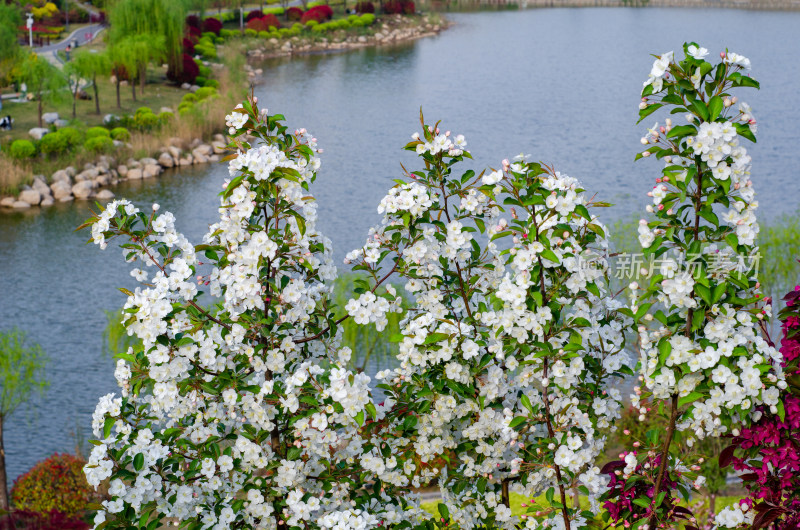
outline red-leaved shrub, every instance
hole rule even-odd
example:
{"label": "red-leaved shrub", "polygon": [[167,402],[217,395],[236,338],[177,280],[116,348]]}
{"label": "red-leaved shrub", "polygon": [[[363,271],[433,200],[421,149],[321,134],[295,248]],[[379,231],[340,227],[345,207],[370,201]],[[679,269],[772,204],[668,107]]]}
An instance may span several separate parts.
{"label": "red-leaved shrub", "polygon": [[186,34],[191,40],[196,41],[200,38],[202,34],[202,30],[198,27],[191,26],[187,26],[187,32]]}
{"label": "red-leaved shrub", "polygon": [[194,55],[194,44],[192,40],[188,38],[184,38],[182,42],[183,49],[184,53],[188,54],[189,55]]}
{"label": "red-leaved shrub", "polygon": [[172,81],[178,84],[188,83],[193,84],[199,73],[199,69],[192,56],[186,53],[182,53],[182,69],[180,73],[168,72],[168,78]]}
{"label": "red-leaved shrub", "polygon": [[262,18],[264,15],[262,11],[260,10],[253,10],[248,13],[245,18],[245,21],[248,22],[254,19],[258,18]]}
{"label": "red-leaved shrub", "polygon": [[67,454],[55,454],[38,463],[26,473],[16,479],[11,491],[11,498],[18,509],[45,515],[57,511],[69,517],[84,515],[93,493],[82,470],[86,463],[82,458]]}
{"label": "red-leaved shrub", "polygon": [[383,10],[385,14],[415,14],[415,3],[411,0],[388,0],[383,3]]}
{"label": "red-leaved shrub", "polygon": [[187,26],[196,28],[200,29],[201,25],[200,18],[196,15],[190,15],[186,17],[186,24]]}
{"label": "red-leaved shrub", "polygon": [[333,16],[333,12],[330,6],[325,5],[321,5],[312,8],[305,12],[302,17],[300,21],[304,24],[310,20],[314,20],[320,23],[330,20]]}
{"label": "red-leaved shrub", "polygon": [[300,21],[303,15],[303,10],[298,7],[289,7],[286,11],[286,16],[288,21]]}
{"label": "red-leaved shrub", "polygon": [[375,9],[374,4],[370,1],[359,1],[354,8],[356,12],[361,14],[368,13],[375,13]]}
{"label": "red-leaved shrub", "polygon": [[246,25],[246,29],[251,29],[257,31],[269,31],[270,27],[280,28],[280,24],[276,16],[271,14],[267,14],[260,18],[256,18],[249,21]]}
{"label": "red-leaved shrub", "polygon": [[211,32],[218,36],[219,36],[223,26],[221,22],[215,18],[209,17],[204,20],[202,27],[203,32]]}

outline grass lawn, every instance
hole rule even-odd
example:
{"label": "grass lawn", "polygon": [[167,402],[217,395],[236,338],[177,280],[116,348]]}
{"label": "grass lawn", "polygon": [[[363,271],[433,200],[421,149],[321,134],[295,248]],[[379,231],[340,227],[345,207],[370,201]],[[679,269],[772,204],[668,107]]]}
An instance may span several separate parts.
{"label": "grass lawn", "polygon": [[[186,91],[165,82],[163,69],[150,69],[148,76],[149,83],[143,96],[137,85],[137,102],[132,101],[131,86],[122,86],[120,92],[122,109],[116,108],[116,86],[109,81],[109,75],[98,79],[99,95],[101,115],[95,114],[95,100],[77,100],[76,119],[89,126],[100,125],[105,114],[131,114],[138,108],[144,106],[150,107],[156,114],[162,106],[176,109]],[[38,126],[37,102],[15,103],[5,100],[0,115],[4,116],[9,115],[14,119],[14,127],[12,131],[0,131],[0,142],[4,143],[19,138],[28,138],[28,130]],[[61,118],[70,121],[72,117],[72,100],[69,91],[64,91],[64,100],[55,105],[44,105],[44,112],[58,112]],[[93,97],[93,89],[89,88],[88,93]]]}

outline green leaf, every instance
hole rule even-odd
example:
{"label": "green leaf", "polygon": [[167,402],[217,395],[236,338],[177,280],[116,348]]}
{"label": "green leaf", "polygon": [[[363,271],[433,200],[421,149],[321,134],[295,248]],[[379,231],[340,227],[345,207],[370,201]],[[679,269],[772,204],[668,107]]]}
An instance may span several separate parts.
{"label": "green leaf", "polygon": [[678,406],[679,408],[698,400],[702,398],[703,394],[696,392],[692,392],[686,396],[682,397],[678,400]]}
{"label": "green leaf", "polygon": [[302,452],[302,448],[292,446],[288,449],[287,454],[287,460],[293,461],[299,458]]}
{"label": "green leaf", "polygon": [[109,437],[111,433],[111,430],[116,421],[116,419],[112,417],[107,417],[104,422],[103,435],[104,439]]}
{"label": "green leaf", "polygon": [[690,102],[690,106],[701,119],[706,122],[709,121],[709,110],[701,100],[697,99]]}
{"label": "green leaf", "polygon": [[723,101],[721,97],[717,95],[711,98],[708,103],[709,121],[715,121],[719,116],[723,108]]}
{"label": "green leaf", "polygon": [[555,263],[560,263],[559,259],[553,251],[548,249],[546,249],[541,252],[540,251],[540,256],[551,261]]}
{"label": "green leaf", "polygon": [[141,453],[137,453],[133,460],[133,464],[134,468],[136,471],[140,471],[144,466],[144,455]]}
{"label": "green leaf", "polygon": [[437,508],[441,516],[445,521],[449,521],[450,517],[449,511],[446,505],[442,502],[440,502],[437,506]]}
{"label": "green leaf", "polygon": [[363,426],[364,422],[364,411],[362,410],[356,415],[355,420],[358,424],[359,426]]}
{"label": "green leaf", "polygon": [[424,344],[431,344],[443,341],[449,339],[450,335],[442,333],[431,333],[425,338]]}
{"label": "green leaf", "polygon": [[645,497],[639,497],[635,499],[634,498],[633,503],[643,508],[648,508],[650,505],[650,500]]}
{"label": "green leaf", "polygon": [[511,422],[509,424],[509,428],[515,429],[527,421],[527,418],[520,416],[513,418]]}
{"label": "green leaf", "polygon": [[674,126],[667,134],[667,138],[680,138],[691,135],[696,135],[697,131],[695,127],[691,125]]}
{"label": "green leaf", "polygon": [[523,406],[531,412],[533,412],[533,408],[531,403],[527,395],[523,394],[520,399],[521,402]]}
{"label": "green leaf", "polygon": [[697,282],[694,287],[694,291],[698,294],[709,307],[712,305],[711,297],[711,293],[710,289],[704,286]]}
{"label": "green leaf", "polygon": [[658,103],[654,103],[646,106],[645,108],[639,111],[639,120],[637,123],[642,121],[645,118],[650,115],[663,106],[663,105]]}
{"label": "green leaf", "polygon": [[785,422],[785,409],[784,404],[782,400],[779,400],[777,405],[778,415],[781,422]]}
{"label": "green leaf", "polygon": [[366,411],[368,412],[373,419],[373,420],[377,419],[377,412],[376,408],[373,403],[367,403],[365,406]]}
{"label": "green leaf", "polygon": [[717,284],[714,288],[712,296],[712,303],[717,303],[723,296],[727,289],[727,284],[723,283]]}

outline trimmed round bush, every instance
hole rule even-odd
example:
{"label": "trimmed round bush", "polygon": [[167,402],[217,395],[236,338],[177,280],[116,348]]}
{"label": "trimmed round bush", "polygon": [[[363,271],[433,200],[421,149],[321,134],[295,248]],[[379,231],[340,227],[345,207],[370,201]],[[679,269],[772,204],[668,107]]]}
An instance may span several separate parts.
{"label": "trimmed round bush", "polygon": [[66,139],[68,147],[71,148],[81,145],[83,141],[83,134],[77,129],[73,127],[64,127],[57,132],[61,135]]}
{"label": "trimmed round bush", "polygon": [[[17,509],[44,515],[56,511],[68,516],[81,515],[86,512],[92,493],[92,489],[87,482],[83,470],[86,461],[78,457],[66,454],[55,454],[45,460],[36,464],[33,468],[16,480],[11,491],[11,498]],[[106,140],[110,143],[110,138],[98,137],[90,140]]]}
{"label": "trimmed round bush", "polygon": [[217,91],[215,88],[206,86],[199,89],[195,92],[198,101],[200,101],[213,97],[217,95]]}
{"label": "trimmed round bush", "polygon": [[146,130],[151,129],[159,124],[159,119],[156,115],[151,112],[145,113],[137,114],[134,118],[134,123],[135,127],[142,130]]}
{"label": "trimmed round bush", "polygon": [[222,28],[222,22],[213,17],[209,17],[204,20],[202,26],[203,32],[209,32],[214,33],[215,37],[219,35]]}
{"label": "trimmed round bush", "polygon": [[182,99],[181,103],[193,103],[197,101],[197,97],[194,93],[188,92],[182,97]]}
{"label": "trimmed round bush", "polygon": [[139,107],[135,112],[134,116],[137,117],[144,114],[153,114],[153,112],[151,108],[143,106],[144,107]]}
{"label": "trimmed round bush", "polygon": [[117,127],[111,130],[111,139],[119,141],[126,142],[130,140],[130,133],[126,128],[122,127]]}
{"label": "trimmed round bush", "polygon": [[245,36],[252,37],[257,37],[258,33],[256,30],[248,28],[249,29],[245,29]]}
{"label": "trimmed round bush", "polygon": [[22,139],[13,141],[10,147],[10,155],[16,159],[32,158],[36,153],[36,148],[32,141]]}
{"label": "trimmed round bush", "polygon": [[366,14],[361,15],[360,19],[363,24],[366,25],[372,25],[375,21],[375,15],[370,13],[366,13]]}
{"label": "trimmed round bush", "polygon": [[199,71],[199,75],[208,78],[210,78],[212,74],[211,68],[202,64],[199,64],[198,67]]}
{"label": "trimmed round bush", "polygon": [[110,137],[102,136],[98,136],[87,139],[84,144],[84,148],[88,151],[96,153],[110,152],[114,147],[113,141]]}
{"label": "trimmed round bush", "polygon": [[202,76],[196,76],[194,84],[195,84],[201,87],[205,86],[207,82],[207,78],[206,78]]}
{"label": "trimmed round bush", "polygon": [[357,20],[359,20],[359,15],[353,14],[352,14],[348,16],[347,19],[349,22],[353,22]]}
{"label": "trimmed round bush", "polygon": [[66,152],[69,146],[67,137],[61,134],[59,131],[45,135],[39,142],[39,148],[41,152],[47,155],[56,155]]}
{"label": "trimmed round bush", "polygon": [[103,127],[95,126],[97,127],[92,127],[88,129],[85,134],[86,138],[88,139],[96,137],[110,137],[110,131]]}
{"label": "trimmed round bush", "polygon": [[375,8],[373,3],[369,1],[359,1],[354,8],[357,13],[375,13]]}
{"label": "trimmed round bush", "polygon": [[318,25],[320,23],[316,20],[314,19],[310,19],[304,22],[304,23],[306,27],[313,29],[313,27]]}
{"label": "trimmed round bush", "polygon": [[260,10],[253,10],[248,13],[245,18],[245,21],[248,22],[254,19],[258,18],[262,18],[265,14]]}
{"label": "trimmed round bush", "polygon": [[190,27],[198,28],[198,30],[201,26],[200,20],[198,16],[194,15],[190,15],[186,17],[186,25]]}
{"label": "trimmed round bush", "polygon": [[286,10],[286,14],[288,21],[300,21],[303,15],[302,9],[295,7],[290,7]]}

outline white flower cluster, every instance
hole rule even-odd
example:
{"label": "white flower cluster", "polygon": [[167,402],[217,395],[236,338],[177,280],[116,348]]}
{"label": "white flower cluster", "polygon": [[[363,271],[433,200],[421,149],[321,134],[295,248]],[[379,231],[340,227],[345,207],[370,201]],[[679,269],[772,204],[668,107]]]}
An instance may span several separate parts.
{"label": "white flower cluster", "polygon": [[756,514],[755,510],[750,509],[748,504],[743,502],[736,503],[723,509],[715,516],[714,521],[715,528],[738,528],[745,524],[749,526],[753,524]]}
{"label": "white flower cluster", "polygon": [[[93,416],[93,433],[99,440],[86,467],[87,478],[94,487],[111,478],[110,498],[96,517],[96,525],[110,518],[140,517],[145,509],[154,508],[156,516],[197,521],[198,527],[219,530],[235,527],[274,528],[278,519],[307,528],[376,528],[386,521],[419,516],[419,507],[406,510],[388,493],[355,497],[348,475],[355,474],[368,481],[381,474],[360,467],[364,441],[358,431],[370,413],[385,414],[385,409],[371,404],[368,375],[351,373],[343,364],[351,355],[319,325],[328,319],[327,300],[336,271],[330,256],[330,242],[316,231],[316,207],[308,190],[319,164],[315,139],[303,131],[282,138],[283,150],[270,140],[242,152],[230,163],[231,176],[243,176],[225,183],[219,222],[210,226],[201,249],[211,261],[208,272],[198,278],[220,302],[207,308],[199,304],[194,268],[200,266],[193,246],[174,229],[174,218],[169,212],[147,218],[126,201],[114,201],[92,222],[93,241],[104,247],[108,235],[128,237],[134,249],[126,249],[127,261],[140,260],[157,271],[152,276],[136,268],[132,275],[144,284],[129,295],[125,306],[126,328],[142,345],[128,352],[115,371],[123,396],[103,396]],[[396,309],[395,303],[359,298],[376,313]],[[227,121],[237,129],[247,122],[248,115],[235,111]],[[407,487],[409,481],[394,477],[393,482]],[[256,131],[263,136],[267,125]]]}
{"label": "white flower cluster", "polygon": [[664,77],[667,73],[670,64],[673,60],[673,52],[671,51],[663,54],[654,61],[652,68],[647,80],[644,82],[644,86],[653,85],[653,94],[662,91]]}

